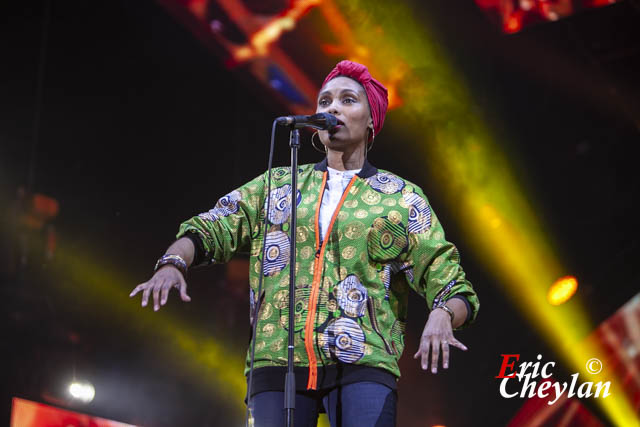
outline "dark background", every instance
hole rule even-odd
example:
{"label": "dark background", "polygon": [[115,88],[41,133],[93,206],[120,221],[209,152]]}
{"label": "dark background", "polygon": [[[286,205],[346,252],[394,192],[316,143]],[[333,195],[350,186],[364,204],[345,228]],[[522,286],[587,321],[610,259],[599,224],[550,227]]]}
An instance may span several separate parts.
{"label": "dark background", "polygon": [[[10,211],[18,186],[27,185],[32,166],[32,190],[58,199],[61,209],[55,221],[60,251],[76,251],[78,268],[91,268],[90,259],[124,280],[111,282],[115,297],[101,301],[93,289],[53,261],[44,262],[34,253],[27,269],[18,275],[2,272],[3,417],[8,420],[12,395],[47,402],[113,419],[150,426],[201,425],[240,425],[243,413],[198,376],[182,372],[191,359],[176,361],[151,328],[136,326],[137,316],[127,314],[140,302],[125,298],[136,284],[149,279],[154,262],[171,242],[181,221],[212,206],[219,197],[262,172],[266,165],[271,119],[288,111],[229,69],[154,1],[66,1],[52,2],[45,61],[38,143],[34,146],[34,117],[37,106],[37,81],[44,2],[4,2],[0,8],[0,204],[4,214]],[[455,66],[468,82],[477,109],[513,158],[518,177],[541,205],[535,206],[570,273],[579,277],[581,296],[595,325],[605,319],[637,292],[639,247],[634,202],[638,194],[637,151],[640,127],[640,48],[638,3],[629,1],[581,13],[556,23],[539,25],[512,36],[503,36],[473,3],[438,0],[412,6],[432,26]],[[495,378],[502,353],[520,353],[525,361],[542,352],[546,361],[558,359],[474,256],[452,221],[437,183],[420,183],[422,165],[401,151],[406,142],[392,134],[394,111],[389,114],[391,125],[377,139],[369,161],[422,185],[447,231],[447,237],[461,248],[464,266],[483,303],[476,325],[455,335],[471,349],[465,353],[453,350],[451,368],[434,376],[421,372],[411,357],[426,317],[423,301],[413,297],[400,389],[400,425],[472,425],[482,418],[489,425],[505,425],[523,401],[501,399]],[[209,331],[241,361],[247,339],[248,298],[228,296],[230,280],[223,265],[190,274],[192,304],[181,304],[173,294],[165,311],[199,331]],[[74,369],[96,385],[96,400],[85,406],[62,400],[60,387]],[[279,135],[276,164],[289,162],[285,133]],[[316,162],[322,158],[305,141],[300,163]],[[3,240],[10,243],[9,215],[3,216]]]}

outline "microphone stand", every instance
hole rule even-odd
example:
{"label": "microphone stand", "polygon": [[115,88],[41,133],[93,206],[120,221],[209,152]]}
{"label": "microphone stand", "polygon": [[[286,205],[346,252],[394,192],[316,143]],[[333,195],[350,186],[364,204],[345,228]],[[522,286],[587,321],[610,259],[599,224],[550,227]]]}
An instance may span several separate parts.
{"label": "microphone stand", "polygon": [[290,126],[291,172],[291,196],[290,231],[290,264],[289,295],[288,338],[287,372],[285,377],[284,400],[284,408],[286,411],[286,427],[294,427],[294,422],[295,402],[296,386],[294,368],[294,340],[295,318],[294,314],[295,296],[296,247],[297,213],[297,184],[298,162],[298,150],[300,146],[300,139],[299,130],[295,128],[295,123]]}

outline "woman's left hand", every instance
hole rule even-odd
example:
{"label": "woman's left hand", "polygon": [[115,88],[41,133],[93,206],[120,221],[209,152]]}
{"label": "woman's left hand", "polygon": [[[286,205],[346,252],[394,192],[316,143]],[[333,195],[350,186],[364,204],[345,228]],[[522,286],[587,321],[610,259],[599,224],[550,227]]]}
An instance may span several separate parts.
{"label": "woman's left hand", "polygon": [[433,309],[430,314],[421,337],[420,344],[418,352],[414,355],[414,359],[421,358],[421,365],[423,370],[427,370],[429,365],[429,351],[431,348],[431,372],[435,374],[437,371],[438,360],[440,353],[440,349],[442,346],[442,364],[444,369],[448,369],[449,359],[449,346],[455,346],[466,352],[467,347],[455,338],[453,334],[450,315],[445,310],[439,309]]}

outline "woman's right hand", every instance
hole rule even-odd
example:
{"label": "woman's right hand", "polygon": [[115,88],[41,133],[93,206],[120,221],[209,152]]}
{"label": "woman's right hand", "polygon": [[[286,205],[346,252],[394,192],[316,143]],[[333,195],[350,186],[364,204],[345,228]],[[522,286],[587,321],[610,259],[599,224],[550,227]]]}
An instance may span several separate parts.
{"label": "woman's right hand", "polygon": [[175,266],[168,264],[159,269],[152,277],[149,281],[143,283],[136,286],[130,294],[131,298],[142,290],[142,307],[147,306],[150,294],[153,293],[154,311],[158,311],[161,305],[165,305],[168,297],[169,291],[174,287],[179,289],[181,299],[186,302],[192,301],[187,294],[187,285],[181,272]]}

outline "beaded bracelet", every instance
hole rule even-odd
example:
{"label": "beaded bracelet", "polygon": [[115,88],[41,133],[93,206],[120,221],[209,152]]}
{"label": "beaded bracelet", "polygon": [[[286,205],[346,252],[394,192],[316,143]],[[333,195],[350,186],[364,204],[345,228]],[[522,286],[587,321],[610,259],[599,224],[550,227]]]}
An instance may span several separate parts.
{"label": "beaded bracelet", "polygon": [[172,254],[166,254],[159,258],[154,268],[154,273],[160,268],[165,265],[170,264],[174,266],[182,273],[183,277],[186,277],[187,269],[187,265],[184,259],[178,255]]}

